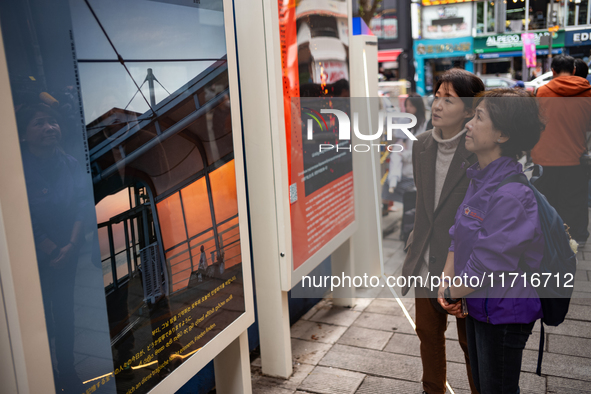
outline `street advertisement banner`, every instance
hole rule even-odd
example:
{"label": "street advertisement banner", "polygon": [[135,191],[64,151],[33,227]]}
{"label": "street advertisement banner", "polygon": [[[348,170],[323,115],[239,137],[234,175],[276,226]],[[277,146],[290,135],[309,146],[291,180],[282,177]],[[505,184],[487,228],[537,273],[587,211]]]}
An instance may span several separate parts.
{"label": "street advertisement banner", "polygon": [[535,34],[531,33],[523,33],[522,36],[523,48],[524,56],[526,61],[526,65],[528,68],[532,68],[536,67],[536,51]]}
{"label": "street advertisement banner", "polygon": [[[302,137],[301,115],[308,110],[292,100],[301,97],[349,97],[348,43],[347,32],[338,27],[347,23],[348,16],[346,2],[336,1],[314,2],[310,0],[278,0],[281,45],[283,92],[289,175],[293,258],[293,270],[298,269],[327,243],[354,221],[352,161],[350,152],[340,153],[338,166],[330,167],[325,162],[326,156],[321,160],[308,151]],[[332,198],[337,198],[345,209],[338,220],[334,220],[334,202]],[[333,119],[332,128],[336,125]]]}
{"label": "street advertisement banner", "polygon": [[246,313],[242,252],[250,249],[241,236],[237,179],[241,164],[234,161],[235,132],[230,114],[240,105],[231,99],[222,1],[172,1],[60,0],[52,3],[34,0],[25,3],[4,2],[0,6],[0,17],[20,142],[51,353],[56,393],[148,393],[159,384],[167,387],[167,377],[189,360],[200,357],[202,349]]}

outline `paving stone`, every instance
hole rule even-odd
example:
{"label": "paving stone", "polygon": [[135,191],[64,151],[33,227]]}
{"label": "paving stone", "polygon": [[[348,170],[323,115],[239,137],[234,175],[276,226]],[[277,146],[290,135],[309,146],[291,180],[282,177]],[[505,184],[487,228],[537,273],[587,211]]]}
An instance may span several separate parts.
{"label": "paving stone", "polygon": [[[574,283],[574,290],[577,291],[582,292],[591,293],[591,282],[587,281],[583,281],[575,280]],[[571,285],[574,282],[570,282]]]}
{"label": "paving stone", "polygon": [[[591,381],[591,358],[587,358],[553,353],[544,353],[542,368],[542,374],[552,376],[576,379],[577,380]],[[537,366],[538,352],[526,349],[523,354],[522,371],[535,372]]]}
{"label": "paving stone", "polygon": [[446,339],[460,340],[458,338],[458,336],[456,318],[452,316],[448,316],[448,324],[447,329],[445,335]]}
{"label": "paving stone", "polygon": [[387,393],[398,394],[419,393],[422,389],[422,383],[396,379],[383,378],[372,376],[367,376],[355,394],[366,394]]}
{"label": "paving stone", "polygon": [[360,287],[362,288],[356,288],[355,291],[355,296],[357,299],[364,298],[375,298],[379,296],[380,292],[382,289],[378,287],[375,288],[371,287],[366,288]]}
{"label": "paving stone", "polygon": [[414,331],[406,317],[400,316],[395,316],[363,312],[353,324],[355,326],[391,332],[393,331],[405,333],[414,334]]}
{"label": "paving stone", "polygon": [[[547,347],[547,352],[591,358],[591,339],[587,338],[582,338],[560,335],[548,334]],[[591,371],[589,371],[590,375]]]}
{"label": "paving stone", "polygon": [[546,377],[541,377],[533,373],[524,372],[522,371],[520,375],[520,380],[519,384],[521,392],[525,394],[535,394],[544,393],[546,389],[547,382],[546,381]]}
{"label": "paving stone", "polygon": [[577,292],[573,292],[571,299],[571,306],[572,304],[583,305],[591,305],[591,293]]}
{"label": "paving stone", "polygon": [[327,309],[331,308],[332,304],[327,299],[323,299],[314,306],[305,314],[299,319],[302,320],[308,320],[321,309]]}
{"label": "paving stone", "polygon": [[384,349],[384,352],[396,353],[420,357],[420,340],[416,334],[405,334],[396,332],[392,337]]}
{"label": "paving stone", "polygon": [[[404,316],[402,309],[398,303],[395,299],[382,299],[378,298],[373,301],[365,310],[365,312],[377,313],[400,316]],[[412,303],[411,306],[412,309]]]}
{"label": "paving stone", "polygon": [[333,306],[329,309],[325,308],[321,309],[314,315],[309,319],[312,321],[336,325],[344,326],[349,327],[361,314],[361,312],[354,311],[349,308],[340,307],[336,306]]}
{"label": "paving stone", "polygon": [[365,374],[327,367],[317,366],[312,372],[304,381],[300,387],[303,390],[309,391],[322,394],[344,394],[348,393],[353,394],[357,389],[365,378]]}
{"label": "paving stone", "polygon": [[260,386],[254,383],[253,382],[252,389],[253,394],[292,394],[295,392],[294,391],[276,387],[272,387],[266,386],[264,385]]}
{"label": "paving stone", "polygon": [[465,363],[457,363],[447,361],[447,378],[448,382],[454,391],[457,389],[469,390],[470,388],[468,379],[466,366]]}
{"label": "paving stone", "polygon": [[[568,314],[566,319],[563,323],[556,327],[549,326],[545,326],[545,332],[549,334],[555,334],[562,335],[585,338],[591,338],[591,324],[588,322],[568,319]],[[534,331],[540,331],[540,327],[537,322],[535,328],[534,326]]]}
{"label": "paving stone", "polygon": [[363,312],[366,308],[374,299],[372,298],[356,298],[355,303],[355,305],[351,310],[359,312]]}
{"label": "paving stone", "polygon": [[308,341],[292,338],[291,342],[292,348],[292,354],[294,361],[304,364],[316,365],[322,358],[330,349],[332,345],[328,344]]}
{"label": "paving stone", "polygon": [[591,386],[588,382],[571,379],[560,378],[556,377],[549,376],[547,379],[547,393],[558,394],[568,393],[571,394],[578,394],[591,393]]}
{"label": "paving stone", "polygon": [[274,388],[281,390],[286,390],[291,393],[298,388],[307,376],[311,373],[314,368],[314,366],[306,364],[297,364],[293,366],[293,373],[289,379],[284,379],[266,376],[262,375],[261,368],[255,367],[251,364],[251,373],[253,389],[254,387],[261,388],[265,387]]}
{"label": "paving stone", "polygon": [[587,274],[587,270],[579,269],[578,268],[575,274],[575,280],[578,281],[589,281],[588,275]]}
{"label": "paving stone", "polygon": [[587,321],[591,321],[591,306],[580,305],[578,304],[574,304],[569,306],[569,310],[567,316],[568,319],[577,320]]}
{"label": "paving stone", "polygon": [[446,342],[446,357],[447,361],[458,363],[465,364],[465,357],[464,352],[461,347],[459,342],[455,340],[451,340],[447,339]]}
{"label": "paving stone", "polygon": [[392,336],[392,333],[359,327],[351,326],[338,341],[338,343],[345,345],[360,347],[378,350],[382,350],[386,345]]}
{"label": "paving stone", "polygon": [[300,320],[291,327],[291,337],[311,341],[316,341],[324,343],[334,344],[342,335],[347,329],[346,327],[339,326],[303,320]]}
{"label": "paving stone", "polygon": [[422,370],[420,358],[410,356],[394,354],[342,345],[336,343],[319,363],[319,365],[328,366],[369,374],[376,376],[388,377],[419,382],[421,378]]}
{"label": "paving stone", "polygon": [[577,258],[577,269],[591,270],[591,252],[587,252],[586,255],[584,252],[584,254],[587,258],[584,260]]}

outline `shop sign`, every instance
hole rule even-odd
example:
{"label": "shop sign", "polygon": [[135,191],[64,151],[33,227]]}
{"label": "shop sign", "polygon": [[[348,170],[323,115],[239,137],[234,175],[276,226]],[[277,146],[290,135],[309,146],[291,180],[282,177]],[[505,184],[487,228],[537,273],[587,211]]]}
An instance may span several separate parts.
{"label": "shop sign", "polygon": [[388,39],[394,39],[398,38],[397,23],[397,18],[388,18],[376,17],[371,20],[370,25],[371,30],[375,36],[379,38]]}
{"label": "shop sign", "polygon": [[456,44],[417,44],[417,52],[419,55],[436,54],[444,53],[463,52],[469,52],[471,49],[471,42],[463,42]]}
{"label": "shop sign", "polygon": [[[501,51],[520,50],[523,45],[520,34],[505,34],[501,35],[492,35],[487,37],[475,38],[475,53],[497,52]],[[547,48],[547,45],[541,45],[541,38],[552,34],[553,42],[553,46],[558,47],[564,46],[565,36],[564,32],[557,32],[551,33],[546,31],[544,32],[534,32],[534,41],[537,48]]]}
{"label": "shop sign", "polygon": [[567,32],[566,37],[566,46],[572,46],[591,45],[591,30],[585,30],[581,31]]}
{"label": "shop sign", "polygon": [[422,12],[423,28],[423,37],[427,39],[433,39],[448,38],[470,36],[470,32],[472,23],[472,16],[473,12],[471,4],[455,4],[451,5],[447,5],[427,7],[423,8]]}
{"label": "shop sign", "polygon": [[447,4],[451,4],[468,2],[472,2],[474,0],[422,0],[422,5],[425,6],[438,5]]}

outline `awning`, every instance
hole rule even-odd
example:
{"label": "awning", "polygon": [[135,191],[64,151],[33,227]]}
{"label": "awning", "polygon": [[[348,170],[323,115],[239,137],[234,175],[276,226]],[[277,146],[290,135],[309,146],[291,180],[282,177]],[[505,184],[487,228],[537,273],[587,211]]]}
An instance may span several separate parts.
{"label": "awning", "polygon": [[393,62],[397,61],[398,56],[402,53],[403,49],[393,49],[391,50],[379,50],[378,53],[378,61],[379,63],[388,62]]}

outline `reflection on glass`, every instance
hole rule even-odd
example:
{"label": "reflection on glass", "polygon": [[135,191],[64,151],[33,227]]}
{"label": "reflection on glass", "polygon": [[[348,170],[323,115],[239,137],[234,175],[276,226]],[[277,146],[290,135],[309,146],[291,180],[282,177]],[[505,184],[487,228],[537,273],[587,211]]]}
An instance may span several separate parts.
{"label": "reflection on glass", "polygon": [[173,372],[177,366],[204,346],[244,312],[244,305],[230,101],[222,1],[144,0],[56,0],[51,2],[31,0],[0,3],[1,23],[17,117],[47,324],[57,393],[146,393]]}

